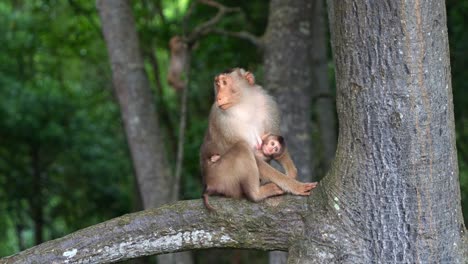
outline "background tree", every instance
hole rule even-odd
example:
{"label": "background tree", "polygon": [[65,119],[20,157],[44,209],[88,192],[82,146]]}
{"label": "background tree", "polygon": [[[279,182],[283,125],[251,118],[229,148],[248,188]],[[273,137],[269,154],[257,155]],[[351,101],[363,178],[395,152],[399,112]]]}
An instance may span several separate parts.
{"label": "background tree", "polygon": [[[179,189],[172,186],[180,183],[171,180],[170,176],[171,172],[165,153],[165,147],[163,143],[149,82],[147,78],[136,32],[131,8],[127,0],[116,0],[112,1],[97,1],[97,6],[100,14],[104,36],[107,44],[112,68],[115,91],[119,101],[128,142],[129,144],[140,193],[145,209],[154,208],[173,200],[179,196],[170,192]],[[190,254],[181,254],[177,256],[171,255],[162,256],[158,259],[162,263],[192,263]]]}
{"label": "background tree", "polygon": [[119,100],[123,120],[128,140],[144,208],[154,208],[170,201],[170,169],[164,151],[164,145],[161,139],[155,107],[140,51],[138,38],[136,32],[131,9],[126,0],[118,1],[97,1],[97,6],[100,13],[103,31],[107,45],[113,73],[113,81],[116,93]]}
{"label": "background tree", "polygon": [[[314,42],[312,34],[316,17],[312,15],[315,7],[310,1],[304,0],[279,1],[273,0],[270,3],[268,24],[263,39],[265,52],[264,57],[265,87],[275,96],[282,114],[281,130],[287,141],[288,147],[298,170],[298,177],[303,181],[310,181],[315,178],[314,158],[312,154],[312,132],[311,119],[312,107],[311,96],[313,88],[313,70],[312,49]],[[286,263],[287,254],[282,252],[271,252],[269,263]],[[325,52],[324,48],[315,52]]]}

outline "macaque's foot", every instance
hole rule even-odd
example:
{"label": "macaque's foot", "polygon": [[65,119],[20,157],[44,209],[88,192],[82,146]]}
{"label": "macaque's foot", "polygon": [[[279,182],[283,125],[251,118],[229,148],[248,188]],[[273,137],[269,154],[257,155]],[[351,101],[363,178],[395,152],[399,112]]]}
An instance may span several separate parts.
{"label": "macaque's foot", "polygon": [[219,160],[220,159],[220,155],[214,155],[210,157],[210,161],[213,162],[215,162]]}
{"label": "macaque's foot", "polygon": [[309,195],[311,190],[317,186],[318,182],[315,182],[311,183],[300,183],[292,192],[293,194],[298,195],[306,196]]}
{"label": "macaque's foot", "polygon": [[268,189],[268,193],[273,194],[270,196],[281,195],[285,193],[286,192],[276,185],[277,184],[272,183],[268,183],[262,186],[266,189]]}

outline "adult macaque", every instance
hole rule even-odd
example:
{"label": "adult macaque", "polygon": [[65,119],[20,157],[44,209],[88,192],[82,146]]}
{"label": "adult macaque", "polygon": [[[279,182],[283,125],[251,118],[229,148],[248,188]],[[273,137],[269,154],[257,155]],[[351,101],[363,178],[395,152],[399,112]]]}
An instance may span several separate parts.
{"label": "adult macaque", "polygon": [[[201,167],[204,180],[204,189],[203,198],[207,209],[214,209],[208,202],[208,195],[222,195],[235,198],[245,197],[256,202],[272,196],[279,195],[286,192],[298,195],[309,195],[312,188],[316,187],[317,183],[303,183],[296,181],[297,171],[287,150],[278,158],[278,162],[282,165],[286,172],[287,176],[272,167],[260,157],[255,156],[255,150],[259,137],[267,133],[280,134],[279,128],[280,120],[278,108],[273,98],[266,93],[261,86],[255,84],[254,75],[242,69],[236,68],[215,76],[215,102],[211,109],[208,126],[200,152]],[[259,184],[260,178],[272,182],[264,185]],[[216,160],[212,161],[214,155]]]}
{"label": "adult macaque", "polygon": [[174,89],[178,91],[184,89],[187,83],[182,79],[187,62],[188,54],[188,50],[187,45],[180,36],[175,36],[170,39],[169,45],[170,49],[170,64],[167,78],[168,82]]}

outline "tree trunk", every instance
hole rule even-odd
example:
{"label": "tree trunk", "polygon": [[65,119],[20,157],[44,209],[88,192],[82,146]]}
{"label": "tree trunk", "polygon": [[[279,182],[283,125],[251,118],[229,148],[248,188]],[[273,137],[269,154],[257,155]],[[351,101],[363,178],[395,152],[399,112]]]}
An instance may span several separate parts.
{"label": "tree trunk", "polygon": [[[314,17],[310,15],[313,14],[313,5],[307,0],[272,0],[269,7],[270,13],[266,32],[264,36],[265,50],[264,56],[265,86],[276,99],[282,116],[281,125],[281,131],[286,140],[288,148],[298,170],[298,178],[303,181],[310,181],[314,178],[311,133],[311,101],[313,61],[310,55],[313,45],[312,32]],[[283,252],[271,252],[270,257],[270,264],[286,263],[287,254]]]}
{"label": "tree trunk", "polygon": [[[103,31],[107,46],[112,67],[114,87],[118,98],[135,171],[142,200],[145,209],[157,207],[173,200],[171,196],[171,190],[176,189],[171,184],[179,184],[178,182],[172,183],[170,177],[170,168],[166,156],[155,109],[155,103],[144,67],[143,61],[131,8],[127,0],[116,0],[110,1],[98,0],[97,5],[101,19]],[[167,263],[175,263],[179,261],[173,256],[160,256],[160,262]],[[186,254],[180,254],[180,258],[185,259],[184,263],[190,263],[190,256]]]}
{"label": "tree trunk", "polygon": [[285,137],[289,151],[293,158],[298,171],[299,178],[304,181],[310,181],[313,177],[311,152],[312,148],[310,115],[311,116],[312,63],[310,53],[313,41],[311,33],[312,27],[312,6],[308,0],[271,0],[270,5],[270,13],[267,28],[264,36],[265,50],[264,56],[265,80],[265,88],[269,90],[277,101],[282,116],[281,131]]}
{"label": "tree trunk", "polygon": [[336,113],[334,100],[329,83],[328,68],[326,25],[325,21],[326,17],[326,10],[324,7],[324,0],[315,0],[313,9],[312,36],[313,41],[311,50],[313,67],[312,65],[313,87],[313,98],[315,103],[319,135],[320,142],[314,143],[316,159],[320,163],[315,172],[319,177],[324,175],[328,171],[335,154],[337,138],[336,129]]}
{"label": "tree trunk", "polygon": [[[446,18],[444,1],[436,0],[427,1],[411,0],[398,2],[374,1],[328,0],[331,25],[332,46],[335,57],[337,89],[337,108],[340,124],[337,154],[331,171],[321,184],[328,200],[325,207],[338,222],[333,227],[341,229],[340,242],[330,237],[322,240],[333,242],[335,248],[322,252],[314,252],[303,245],[293,248],[295,261],[317,259],[317,263],[328,263],[343,260],[347,263],[464,263],[463,252],[467,247],[463,242],[464,227],[461,213],[457,158],[456,154]],[[309,228],[309,237],[316,231]],[[311,195],[310,204],[316,203]],[[313,216],[308,221],[312,227]]]}
{"label": "tree trunk", "polygon": [[112,67],[114,87],[118,98],[127,137],[142,199],[144,208],[152,208],[168,202],[170,195],[170,177],[169,166],[164,153],[163,143],[161,139],[160,130],[156,115],[153,97],[151,93],[149,82],[146,75],[130,6],[126,0],[104,1],[98,0],[97,5],[100,14],[104,36],[107,44]]}

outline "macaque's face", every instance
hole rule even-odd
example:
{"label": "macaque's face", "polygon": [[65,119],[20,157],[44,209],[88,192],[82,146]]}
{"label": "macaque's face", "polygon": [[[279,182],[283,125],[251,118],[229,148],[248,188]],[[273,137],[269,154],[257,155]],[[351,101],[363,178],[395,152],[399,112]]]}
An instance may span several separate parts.
{"label": "macaque's face", "polygon": [[219,74],[215,79],[215,84],[216,104],[220,109],[225,110],[235,105],[240,102],[241,98],[241,92],[240,85],[231,75],[227,74]]}
{"label": "macaque's face", "polygon": [[282,150],[282,147],[278,140],[270,138],[271,139],[267,139],[265,143],[262,146],[262,151],[264,155],[269,156],[275,155],[279,154]]}

